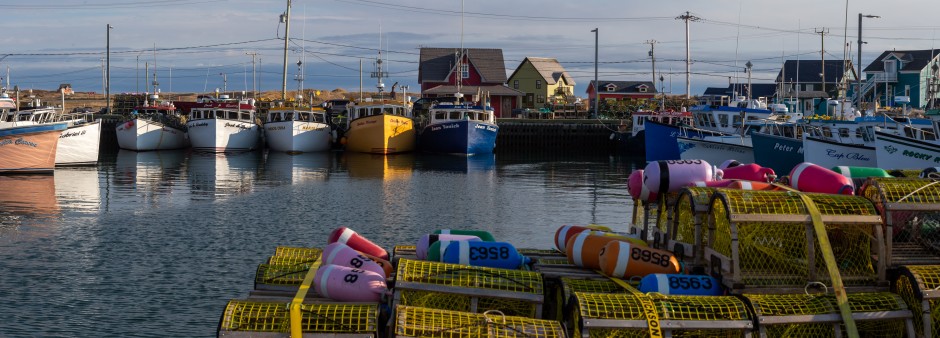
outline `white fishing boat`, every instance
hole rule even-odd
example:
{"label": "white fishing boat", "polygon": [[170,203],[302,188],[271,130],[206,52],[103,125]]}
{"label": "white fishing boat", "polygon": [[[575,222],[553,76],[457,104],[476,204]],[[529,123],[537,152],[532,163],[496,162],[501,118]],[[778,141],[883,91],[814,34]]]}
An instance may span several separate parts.
{"label": "white fishing boat", "polygon": [[58,117],[58,122],[67,122],[68,128],[59,137],[59,142],[55,162],[56,166],[71,165],[92,165],[98,162],[100,146],[101,126],[102,124],[100,119],[95,120],[90,112],[85,114],[67,114]]}
{"label": "white fishing boat", "polygon": [[864,144],[848,143],[843,143],[836,140],[820,138],[804,134],[802,143],[804,152],[804,161],[809,162],[828,168],[839,166],[877,167],[875,148]]}
{"label": "white fishing boat", "polygon": [[137,151],[165,150],[188,148],[190,144],[184,119],[172,102],[163,101],[158,103],[159,97],[153,94],[149,101],[145,101],[143,106],[136,107],[129,119],[117,125],[116,131],[119,148]]}
{"label": "white fishing boat", "polygon": [[319,107],[312,108],[292,107],[273,107],[268,111],[264,125],[266,141],[270,149],[281,152],[294,153],[315,152],[329,150],[332,144],[332,134],[331,127],[327,122],[326,111]]}
{"label": "white fishing boat", "polygon": [[880,168],[894,168],[917,169],[940,166],[940,128],[940,121],[932,121],[932,127],[920,129],[914,128],[905,128],[903,133],[897,134],[879,131],[875,131],[875,150],[877,154],[877,163]]}
{"label": "white fishing boat", "polygon": [[190,111],[186,123],[192,148],[197,151],[214,152],[233,152],[253,150],[257,148],[260,137],[261,131],[256,119],[256,113],[253,99],[231,99],[226,95],[222,95],[217,98],[205,97],[200,97]]}

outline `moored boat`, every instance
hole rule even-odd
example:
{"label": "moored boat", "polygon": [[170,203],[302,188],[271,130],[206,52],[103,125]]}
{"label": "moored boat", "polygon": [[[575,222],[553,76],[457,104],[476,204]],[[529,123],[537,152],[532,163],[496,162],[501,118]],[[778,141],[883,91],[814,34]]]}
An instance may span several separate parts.
{"label": "moored boat", "polygon": [[940,130],[940,121],[932,121],[932,130],[922,129],[913,134],[907,134],[901,135],[879,131],[875,131],[875,151],[877,155],[877,165],[883,168],[891,167],[898,168],[923,168],[940,166]]}
{"label": "moored boat", "polygon": [[802,141],[804,152],[804,161],[813,163],[828,168],[838,166],[871,167],[876,167],[876,156],[874,147],[863,144],[843,143],[833,140],[829,140],[805,135]]}
{"label": "moored boat", "polygon": [[231,99],[225,94],[217,98],[201,97],[189,112],[186,124],[192,148],[197,151],[214,152],[235,152],[252,150],[257,148],[261,132],[256,120],[255,108],[251,99]]}
{"label": "moored boat", "polygon": [[99,156],[101,133],[101,119],[95,119],[91,113],[85,114],[67,114],[59,117],[58,121],[67,123],[68,127],[59,137],[59,142],[55,162],[57,166],[66,165],[91,165],[97,163]]}
{"label": "moored boat", "polygon": [[409,107],[400,102],[383,100],[356,104],[350,111],[350,115],[345,135],[345,146],[348,151],[379,154],[387,154],[409,152],[415,150],[416,137]]}
{"label": "moored boat", "polygon": [[149,105],[146,101],[143,106],[136,107],[130,118],[122,123],[118,123],[116,131],[119,148],[137,151],[144,151],[178,149],[190,147],[189,139],[186,133],[187,129],[183,117],[172,102],[157,102],[158,96],[152,95]]}
{"label": "moored boat", "polygon": [[296,153],[324,151],[330,149],[332,142],[331,128],[327,121],[327,114],[323,108],[275,107],[269,110],[264,124],[265,136],[268,147],[273,150],[281,152]]}
{"label": "moored boat", "polygon": [[54,170],[58,138],[67,127],[66,123],[31,125],[4,128],[0,129],[0,173],[33,173],[50,172]]}
{"label": "moored boat", "polygon": [[423,151],[437,153],[471,155],[492,153],[496,145],[496,138],[499,128],[496,124],[493,108],[488,106],[465,104],[439,104],[434,106],[429,110],[428,123],[421,128],[418,138],[418,145]]}
{"label": "moored boat", "polygon": [[681,159],[686,160],[699,159],[704,160],[710,163],[721,163],[730,159],[736,160],[742,163],[750,163],[754,162],[754,153],[750,137],[745,137],[737,135],[729,135],[725,136],[707,136],[701,139],[678,136],[677,141]]}

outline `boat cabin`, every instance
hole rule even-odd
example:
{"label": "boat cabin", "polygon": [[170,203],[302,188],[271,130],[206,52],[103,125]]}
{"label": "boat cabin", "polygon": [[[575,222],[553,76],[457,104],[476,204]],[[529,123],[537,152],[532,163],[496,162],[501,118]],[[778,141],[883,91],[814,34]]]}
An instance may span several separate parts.
{"label": "boat cabin", "polygon": [[327,123],[325,110],[321,109],[315,109],[311,110],[270,110],[267,115],[267,123],[290,121],[306,122],[323,123]]}
{"label": "boat cabin", "polygon": [[190,120],[210,119],[229,120],[253,123],[255,119],[255,111],[253,103],[254,100],[245,100],[231,99],[226,95],[222,95],[218,98],[201,97],[197,99],[197,105],[192,108],[190,112]]}
{"label": "boat cabin", "polygon": [[350,120],[352,120],[378,115],[391,115],[411,118],[411,111],[406,107],[401,105],[387,104],[379,104],[377,105],[369,105],[355,106],[351,113]]}
{"label": "boat cabin", "polygon": [[632,136],[636,137],[639,132],[645,130],[645,121],[654,121],[662,124],[675,125],[683,125],[692,126],[693,124],[692,114],[688,112],[664,112],[638,111],[631,114],[632,122]]}
{"label": "boat cabin", "polygon": [[462,120],[471,120],[494,124],[495,118],[493,107],[489,107],[466,105],[440,104],[432,107],[429,112],[430,120],[430,124],[444,123]]}

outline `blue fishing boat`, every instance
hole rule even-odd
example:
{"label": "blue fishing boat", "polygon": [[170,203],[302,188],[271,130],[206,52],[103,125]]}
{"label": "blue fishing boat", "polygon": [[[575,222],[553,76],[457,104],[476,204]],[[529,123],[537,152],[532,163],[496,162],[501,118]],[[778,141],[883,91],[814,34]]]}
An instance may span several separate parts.
{"label": "blue fishing boat", "polygon": [[499,128],[495,122],[495,117],[493,108],[489,106],[445,103],[436,105],[430,108],[426,123],[420,130],[418,137],[418,146],[424,151],[434,153],[459,154],[471,155],[492,153],[496,145],[496,138]]}
{"label": "blue fishing boat", "polygon": [[681,136],[691,138],[701,139],[706,136],[718,136],[725,135],[722,133],[688,127],[683,127],[675,125],[670,125],[649,120],[645,122],[645,142],[646,160],[649,162],[663,160],[679,160],[681,152],[678,145],[677,137]]}

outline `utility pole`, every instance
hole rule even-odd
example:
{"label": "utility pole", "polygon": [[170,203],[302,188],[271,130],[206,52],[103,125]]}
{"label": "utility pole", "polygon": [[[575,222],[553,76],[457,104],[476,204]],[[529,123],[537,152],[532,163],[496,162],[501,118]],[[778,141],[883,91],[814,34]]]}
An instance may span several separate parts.
{"label": "utility pole", "polygon": [[690,81],[691,68],[690,51],[690,44],[689,21],[700,21],[701,18],[691,15],[689,11],[686,11],[684,15],[680,15],[675,19],[683,20],[685,21],[686,29],[686,96],[686,100],[691,98],[690,94],[691,90]]}
{"label": "utility pole", "polygon": [[110,32],[114,27],[107,23],[106,54],[107,63],[106,76],[105,86],[106,98],[106,103],[107,113],[110,114],[112,113],[110,107],[111,109],[110,84]]}
{"label": "utility pole", "polygon": [[651,45],[650,46],[649,56],[651,57],[652,71],[652,82],[655,88],[656,77],[655,58],[654,47],[657,42],[656,40],[650,39],[652,40],[648,40],[644,43]]}
{"label": "utility pole", "polygon": [[287,66],[288,58],[289,36],[289,20],[291,4],[291,0],[287,0],[287,9],[285,13],[281,17],[281,22],[285,22],[285,30],[283,58],[282,85],[282,100],[286,101],[287,81]]}
{"label": "utility pole", "polygon": [[244,54],[252,56],[252,86],[253,98],[257,99],[257,89],[256,82],[257,84],[256,69],[255,65],[256,63],[256,56],[259,54],[256,52],[247,52]]}
{"label": "utility pole", "polygon": [[595,70],[594,83],[595,97],[594,110],[592,118],[598,118],[599,98],[599,93],[598,70],[598,59],[599,61],[598,46],[599,39],[598,37],[600,29],[596,28],[591,31],[595,33]]}
{"label": "utility pole", "polygon": [[858,39],[857,43],[858,53],[858,70],[856,84],[857,88],[856,97],[858,101],[856,105],[857,109],[861,109],[862,98],[861,87],[862,89],[861,83],[862,63],[861,59],[862,53],[862,45],[866,43],[862,39],[862,18],[880,18],[880,16],[874,15],[864,15],[860,12],[858,15]]}
{"label": "utility pole", "polygon": [[821,57],[821,73],[820,73],[822,84],[821,84],[823,93],[827,93],[826,88],[825,64],[825,60],[824,53],[825,55],[824,40],[824,36],[829,34],[829,30],[825,28],[822,28],[818,30],[814,30],[816,34],[819,34],[821,38],[821,48],[822,48],[820,53]]}

